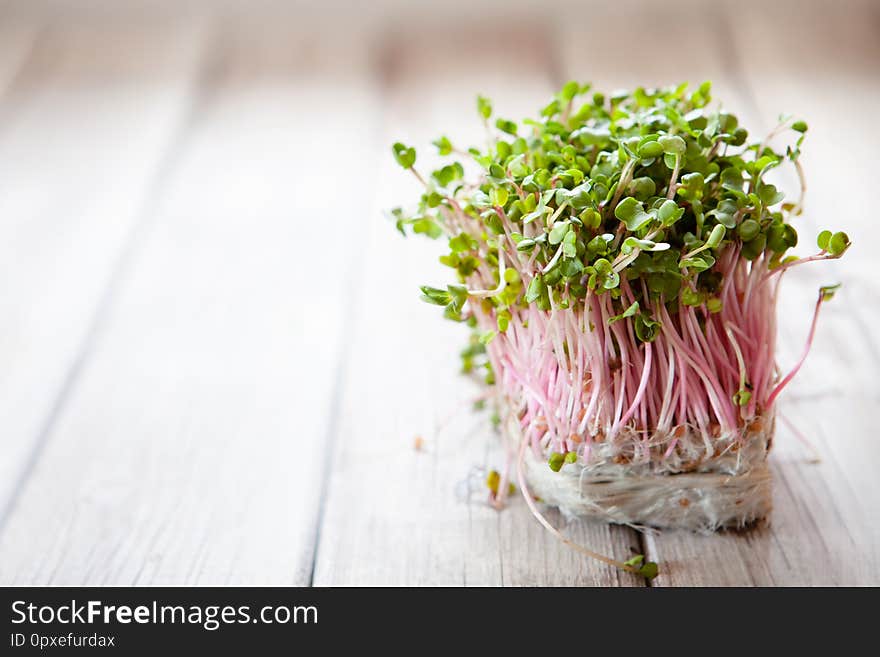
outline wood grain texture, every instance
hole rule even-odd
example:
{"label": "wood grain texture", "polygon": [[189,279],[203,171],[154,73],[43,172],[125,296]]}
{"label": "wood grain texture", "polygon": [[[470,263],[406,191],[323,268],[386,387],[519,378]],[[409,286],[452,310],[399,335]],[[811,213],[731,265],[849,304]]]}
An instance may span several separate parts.
{"label": "wood grain texture", "polygon": [[[783,368],[798,358],[818,285],[840,279],[845,286],[823,312],[812,355],[781,401],[780,410],[814,445],[808,448],[780,421],[773,458],[775,510],[770,524],[742,534],[652,533],[579,521],[564,526],[572,539],[617,558],[643,549],[662,566],[654,586],[880,584],[880,447],[872,435],[880,399],[879,294],[869,251],[880,96],[880,13],[872,3],[746,3],[670,5],[635,1],[560,13],[555,28],[519,18],[467,27],[396,20],[333,25],[333,38],[302,23],[255,14],[232,21],[82,22],[0,21],[0,539],[0,584],[642,585],[641,581],[578,556],[547,535],[519,500],[500,513],[486,505],[485,470],[503,467],[504,456],[486,415],[469,410],[479,389],[458,374],[456,355],[468,332],[418,300],[418,285],[447,282],[439,243],[398,236],[384,210],[419,196],[419,185],[395,165],[387,146],[398,139],[419,146],[420,170],[435,162],[429,142],[443,132],[461,147],[486,139],[473,105],[478,91],[493,98],[498,115],[519,120],[568,77],[592,81],[601,89],[713,79],[716,95],[758,135],[771,129],[779,112],[799,112],[811,126],[802,157],[810,184],[798,251],[809,252],[819,227],[846,229],[856,242],[842,263],[820,263],[787,273],[780,305],[780,361]],[[621,47],[621,25],[647,25],[675,50]],[[781,172],[784,188],[797,189],[793,174]]]}
{"label": "wood grain texture", "polygon": [[[455,354],[466,339],[466,328],[440,319],[438,309],[417,301],[417,285],[447,280],[448,275],[436,261],[440,247],[423,239],[394,237],[393,224],[380,213],[407,198],[417,198],[418,187],[387,156],[382,158],[380,184],[371,218],[349,365],[347,370],[314,583],[318,585],[634,585],[637,581],[569,551],[535,522],[521,499],[500,513],[488,506],[484,480],[486,468],[502,468],[504,457],[486,416],[472,413],[469,406],[479,389],[458,374]],[[552,93],[546,40],[541,30],[522,28],[494,38],[475,28],[473,33],[459,33],[454,44],[424,32],[396,38],[389,47],[385,143],[397,138],[420,145],[420,153],[431,153],[425,146],[442,131],[462,147],[486,139],[473,102],[478,91],[492,97],[498,115],[518,118],[536,110],[536,102]],[[632,530],[577,522],[565,527],[570,537],[595,549],[620,556],[639,546]],[[426,443],[420,451],[413,446],[417,435]],[[558,514],[550,512],[553,523],[564,524]]]}
{"label": "wood grain texture", "polygon": [[[345,144],[345,166],[367,171],[376,151],[369,136],[374,119],[373,84],[358,62],[364,58],[354,39],[331,44],[318,37],[263,25],[256,33],[241,26],[220,31],[209,45],[210,62],[192,118],[159,185],[145,225],[129,255],[96,342],[0,540],[0,580],[5,583],[100,584],[306,584],[310,576],[326,434],[345,323],[346,283],[354,243],[328,238],[356,233],[363,216],[334,199],[338,179],[328,175],[340,162],[317,125],[334,125],[334,138]],[[353,199],[366,194],[366,180],[345,187]],[[333,243],[336,258],[328,259],[326,249]]]}
{"label": "wood grain texture", "polygon": [[26,27],[17,38],[0,39],[0,82],[9,82],[0,107],[0,277],[4,284],[0,300],[0,428],[0,527],[4,522],[14,495],[36,459],[54,413],[87,346],[93,322],[130,234],[137,224],[174,133],[185,115],[189,87],[198,66],[200,46],[198,23],[152,26],[122,26],[111,36],[82,25],[50,25],[38,31]]}

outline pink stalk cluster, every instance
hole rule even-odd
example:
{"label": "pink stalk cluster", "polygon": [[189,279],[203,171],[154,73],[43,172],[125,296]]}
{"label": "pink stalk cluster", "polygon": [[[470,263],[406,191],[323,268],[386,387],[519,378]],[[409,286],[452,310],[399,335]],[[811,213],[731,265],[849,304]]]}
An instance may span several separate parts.
{"label": "pink stalk cluster", "polygon": [[[743,428],[769,413],[779,393],[795,374],[808,353],[823,295],[818,300],[806,349],[791,373],[780,379],[775,360],[777,290],[783,269],[768,269],[767,253],[750,262],[740,256],[738,244],[728,245],[714,267],[723,277],[719,294],[722,304],[719,312],[710,312],[706,305],[688,306],[679,301],[672,310],[659,301],[651,301],[643,280],[621,281],[623,308],[638,298],[642,308],[662,324],[653,342],[640,342],[629,319],[614,321],[610,294],[589,292],[585,300],[572,300],[572,307],[540,311],[534,304],[510,309],[512,317],[507,330],[489,341],[487,351],[503,405],[516,416],[520,431],[540,459],[550,452],[575,452],[588,465],[598,444],[627,462],[652,463],[670,458],[682,438],[700,437],[708,459],[716,453],[716,439],[745,435]],[[472,304],[480,326],[486,331],[495,325],[494,313],[489,307]]]}

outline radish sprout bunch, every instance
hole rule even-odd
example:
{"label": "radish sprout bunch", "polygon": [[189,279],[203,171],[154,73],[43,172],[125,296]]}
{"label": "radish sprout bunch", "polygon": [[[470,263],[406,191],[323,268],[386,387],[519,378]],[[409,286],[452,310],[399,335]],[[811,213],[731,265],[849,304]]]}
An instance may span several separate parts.
{"label": "radish sprout bunch", "polygon": [[[444,239],[449,249],[440,261],[455,271],[455,282],[444,287],[422,287],[424,300],[444,307],[445,317],[473,326],[474,336],[462,355],[466,372],[481,373],[497,389],[499,401],[516,422],[526,444],[556,472],[568,463],[612,462],[650,465],[658,472],[677,473],[748,436],[747,428],[761,422],[804,359],[783,377],[775,365],[776,297],[783,271],[803,262],[841,257],[850,244],[846,233],[823,231],[818,237],[818,252],[802,259],[788,253],[799,241],[793,222],[800,213],[804,187],[799,155],[807,124],[785,117],[767,139],[752,141],[734,114],[709,108],[709,82],[690,92],[687,85],[604,95],[571,81],[533,118],[518,123],[493,116],[491,102],[478,96],[477,109],[489,133],[488,147],[463,149],[444,136],[433,143],[450,162],[426,176],[416,171],[416,150],[399,143],[392,148],[398,163],[416,175],[426,188],[415,213],[394,209],[398,230]],[[789,201],[766,177],[770,171],[789,161],[802,181],[798,197]],[[790,144],[783,153],[773,149],[768,140],[787,133]],[[821,288],[815,309],[832,296],[834,287]],[[507,492],[506,479],[497,490]]]}

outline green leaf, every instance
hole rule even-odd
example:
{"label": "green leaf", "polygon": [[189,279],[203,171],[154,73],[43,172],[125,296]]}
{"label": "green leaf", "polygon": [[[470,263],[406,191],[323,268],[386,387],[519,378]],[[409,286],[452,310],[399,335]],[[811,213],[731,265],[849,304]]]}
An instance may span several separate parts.
{"label": "green leaf", "polygon": [[632,180],[627,190],[627,192],[641,201],[646,201],[656,193],[656,185],[653,179],[647,176],[642,176]]}
{"label": "green leaf", "polygon": [[581,210],[588,207],[592,202],[592,198],[590,194],[591,184],[588,180],[587,182],[580,184],[569,191],[566,195],[566,199],[575,210]]}
{"label": "green leaf", "polygon": [[427,217],[422,217],[412,220],[412,227],[414,234],[423,234],[432,239],[436,239],[443,235],[443,231],[439,224]]}
{"label": "green leaf", "polygon": [[535,301],[546,292],[546,285],[542,276],[540,274],[532,278],[527,288],[525,299],[527,303],[531,303]]}
{"label": "green leaf", "polygon": [[842,255],[850,246],[850,241],[846,233],[842,232],[835,232],[828,241],[828,246],[827,250],[831,255],[838,256]]}
{"label": "green leaf", "polygon": [[506,119],[498,118],[495,124],[497,128],[503,132],[516,136],[517,134],[517,126],[515,122]]}
{"label": "green leaf", "polygon": [[478,245],[477,241],[469,235],[465,233],[461,233],[449,239],[449,248],[454,253],[459,253],[470,250],[476,249]]}
{"label": "green leaf", "polygon": [[636,568],[640,566],[644,561],[645,558],[643,554],[638,554],[623,563],[627,566],[630,566]]}
{"label": "green leaf", "polygon": [[595,230],[600,227],[602,220],[602,215],[596,210],[592,208],[588,208],[578,216],[582,222],[584,227],[590,230]]}
{"label": "green leaf", "polygon": [[476,100],[477,104],[478,113],[484,120],[490,118],[492,111],[492,104],[490,100],[482,95],[478,95]]}
{"label": "green leaf", "polygon": [[626,225],[627,229],[634,232],[641,228],[653,218],[652,214],[645,212],[643,204],[633,197],[628,197],[620,201],[614,211],[615,216]]}
{"label": "green leaf", "polygon": [[543,217],[548,212],[548,208],[542,204],[534,211],[524,216],[522,220],[523,224],[528,224],[535,220]]}
{"label": "green leaf", "polygon": [[493,187],[490,191],[489,195],[490,199],[490,202],[493,206],[504,207],[507,203],[509,197],[509,193],[507,189],[503,187]]}
{"label": "green leaf", "polygon": [[638,153],[639,157],[643,159],[650,159],[658,157],[664,153],[664,147],[659,141],[654,140],[643,143],[639,148]]}
{"label": "green leaf", "polygon": [[707,252],[702,252],[689,257],[687,257],[681,260],[680,264],[680,268],[686,268],[695,272],[702,272],[711,268],[715,263],[715,258]]}
{"label": "green leaf", "polygon": [[708,213],[707,216],[714,216],[719,223],[725,226],[726,229],[731,230],[737,228],[736,217],[738,210],[737,203],[729,199],[723,199],[718,204],[717,208]]}
{"label": "green leaf", "polygon": [[550,117],[554,116],[559,113],[560,109],[558,99],[554,98],[554,99],[540,111],[541,116],[546,117]]}
{"label": "green leaf", "polygon": [[666,243],[656,243],[650,240],[645,240],[632,237],[627,237],[621,245],[621,252],[626,255],[630,254],[637,248],[643,251],[655,252],[668,250],[670,248],[670,244]]}
{"label": "green leaf", "polygon": [[508,163],[508,168],[512,176],[517,179],[523,178],[530,173],[530,169],[525,162],[525,155],[518,155]]}
{"label": "green leaf", "polygon": [[508,329],[510,320],[513,318],[510,312],[506,310],[498,312],[496,319],[497,328],[499,332],[504,332]]}
{"label": "green leaf", "polygon": [[432,191],[428,193],[423,197],[428,207],[433,208],[437,208],[442,202],[443,196],[436,191]]}
{"label": "green leaf", "polygon": [[501,477],[500,473],[496,470],[491,470],[488,474],[486,480],[486,484],[489,489],[493,495],[497,495],[498,491],[500,485]]}
{"label": "green leaf", "polygon": [[652,342],[659,334],[661,327],[661,323],[652,319],[648,316],[644,314],[639,314],[634,321],[634,327],[636,335],[641,342]]}
{"label": "green leaf", "polygon": [[737,232],[740,238],[744,242],[748,242],[754,239],[760,232],[761,228],[759,223],[752,219],[745,219],[737,228]]}
{"label": "green leaf", "polygon": [[721,182],[724,189],[741,192],[743,185],[743,178],[742,171],[734,167],[729,167],[722,170],[721,175]]}
{"label": "green leaf", "polygon": [[687,145],[683,139],[676,135],[662,135],[657,140],[662,148],[664,153],[671,155],[684,155],[687,149]]}
{"label": "green leaf", "polygon": [[446,136],[442,136],[432,142],[433,145],[437,147],[439,155],[443,156],[448,155],[452,152],[453,146],[450,140]]}
{"label": "green leaf", "polygon": [[562,242],[563,239],[570,229],[570,222],[566,220],[567,221],[559,221],[554,224],[548,236],[548,240],[551,245],[557,245]]}
{"label": "green leaf", "polygon": [[771,225],[767,233],[767,243],[770,249],[777,253],[783,253],[789,248],[796,246],[798,237],[796,231],[791,225],[778,222]]}
{"label": "green leaf", "polygon": [[828,230],[824,230],[819,233],[817,239],[817,243],[819,248],[824,251],[828,250],[829,243],[832,236],[832,232]]}
{"label": "green leaf", "polygon": [[706,245],[710,248],[716,248],[721,242],[725,235],[726,230],[724,226],[718,223],[712,230],[709,237],[706,242]]}
{"label": "green leaf", "polygon": [[657,214],[659,220],[664,227],[669,227],[678,221],[684,213],[685,208],[681,208],[672,200],[665,200],[658,209]]}
{"label": "green leaf", "polygon": [[653,579],[657,577],[659,571],[658,566],[655,562],[646,562],[639,570],[639,574],[645,578],[649,580]]}
{"label": "green leaf", "polygon": [[479,342],[484,345],[488,345],[497,335],[496,331],[490,329],[481,333],[479,337]]}
{"label": "green leaf", "polygon": [[562,242],[563,256],[570,259],[573,258],[577,255],[576,239],[577,235],[573,230],[569,230],[565,235]]}
{"label": "green leaf", "polygon": [[608,251],[608,245],[613,239],[613,235],[607,234],[595,236],[587,245],[587,251],[592,255],[605,255]]}
{"label": "green leaf", "polygon": [[451,302],[452,298],[451,294],[446,290],[444,290],[427,286],[421,286],[420,289],[422,292],[422,299],[430,304],[445,306]]}
{"label": "green leaf", "polygon": [[744,243],[740,254],[747,260],[755,260],[765,249],[767,245],[767,239],[765,234],[759,233],[755,238],[748,242]]}
{"label": "green leaf", "polygon": [[549,457],[548,462],[549,468],[555,472],[560,471],[564,463],[565,456],[558,452],[552,452]]}
{"label": "green leaf", "polygon": [[820,294],[823,301],[828,301],[832,299],[837,290],[842,286],[839,282],[838,284],[834,284],[820,287]]}
{"label": "green leaf", "polygon": [[623,319],[635,316],[639,311],[639,304],[637,300],[631,304],[623,313],[611,317],[606,321],[610,324]]}
{"label": "green leaf", "polygon": [[451,284],[446,287],[452,300],[451,302],[456,309],[460,311],[468,297],[467,287],[460,284]]}
{"label": "green leaf", "polygon": [[564,102],[569,102],[576,96],[581,86],[576,81],[572,80],[565,83],[559,94],[559,98]]}
{"label": "green leaf", "polygon": [[681,177],[681,183],[676,193],[682,197],[693,202],[703,197],[704,178],[701,172],[692,172],[686,174]]}
{"label": "green leaf", "polygon": [[573,464],[577,462],[577,453],[574,451],[570,451],[565,454],[564,463],[569,464]]}
{"label": "green leaf", "polygon": [[595,127],[585,126],[571,133],[571,138],[576,140],[580,143],[587,147],[599,146],[607,144],[610,140],[611,135],[607,127]]}
{"label": "green leaf", "polygon": [[611,263],[607,259],[599,258],[593,265],[594,274],[591,278],[598,286],[606,290],[610,290],[618,287],[620,281],[619,274],[613,270]]}
{"label": "green leaf", "polygon": [[791,128],[796,131],[800,133],[805,133],[808,129],[807,123],[802,120],[797,120],[792,123]]}
{"label": "green leaf", "polygon": [[688,287],[684,287],[681,292],[681,301],[684,305],[693,307],[701,305],[705,302],[706,296],[704,292],[699,292]]}
{"label": "green leaf", "polygon": [[776,204],[780,202],[784,199],[784,194],[778,191],[774,185],[770,184],[761,184],[758,189],[758,195],[765,207],[768,207]]}
{"label": "green leaf", "polygon": [[415,165],[416,158],[416,152],[414,148],[405,146],[403,143],[398,142],[393,145],[392,149],[396,160],[401,167],[408,169]]}
{"label": "green leaf", "polygon": [[450,183],[463,177],[464,173],[463,166],[457,162],[445,166],[433,172],[432,173],[432,177],[443,187],[447,187]]}

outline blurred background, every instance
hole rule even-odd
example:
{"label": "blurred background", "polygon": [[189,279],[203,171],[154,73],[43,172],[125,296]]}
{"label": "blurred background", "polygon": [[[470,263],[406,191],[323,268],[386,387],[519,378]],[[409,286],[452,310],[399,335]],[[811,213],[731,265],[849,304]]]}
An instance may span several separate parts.
{"label": "blurred background", "polygon": [[[590,80],[601,89],[713,79],[715,94],[757,136],[771,131],[780,112],[797,114],[811,125],[802,158],[809,183],[799,251],[809,253],[819,228],[846,229],[855,243],[845,259],[790,273],[780,308],[780,361],[785,368],[801,350],[817,285],[840,280],[845,287],[823,312],[812,356],[783,401],[784,414],[809,442],[780,422],[775,458],[776,508],[772,524],[741,536],[655,535],[550,517],[574,539],[621,558],[634,549],[665,565],[657,584],[878,584],[878,448],[872,416],[880,405],[877,285],[868,227],[874,218],[880,101],[880,4],[866,1],[489,1],[0,0],[0,584],[643,584],[572,553],[544,533],[520,502],[501,514],[487,507],[481,477],[504,462],[486,417],[468,410],[477,390],[457,375],[457,352],[466,334],[418,299],[418,284],[445,282],[436,243],[399,237],[384,210],[417,200],[418,189],[389,156],[392,141],[413,142],[423,163],[431,160],[430,140],[446,133],[457,144],[479,143],[483,132],[473,104],[477,92],[492,97],[498,114],[515,120],[536,111],[566,79]],[[794,172],[783,172],[784,189],[796,190]]]}

